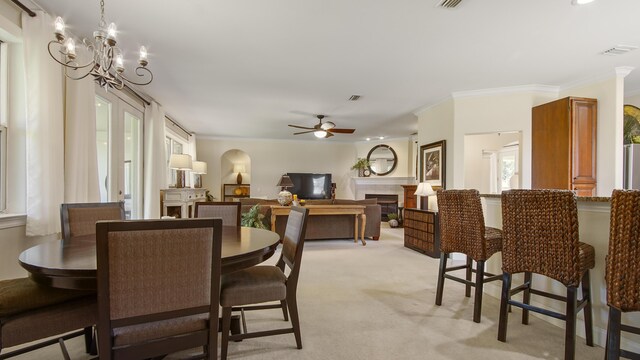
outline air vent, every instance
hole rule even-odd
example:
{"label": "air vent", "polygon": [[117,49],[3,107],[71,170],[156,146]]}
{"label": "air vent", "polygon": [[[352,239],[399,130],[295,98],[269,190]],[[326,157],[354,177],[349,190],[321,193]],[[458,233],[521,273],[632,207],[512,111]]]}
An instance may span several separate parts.
{"label": "air vent", "polygon": [[361,96],[359,95],[353,95],[347,100],[351,101],[355,101],[359,100]]}
{"label": "air vent", "polygon": [[442,0],[438,3],[437,7],[448,8],[454,8],[460,4],[462,0]]}
{"label": "air vent", "polygon": [[612,56],[624,54],[638,48],[637,46],[625,45],[617,45],[614,47],[606,50],[601,53],[604,55],[608,55]]}

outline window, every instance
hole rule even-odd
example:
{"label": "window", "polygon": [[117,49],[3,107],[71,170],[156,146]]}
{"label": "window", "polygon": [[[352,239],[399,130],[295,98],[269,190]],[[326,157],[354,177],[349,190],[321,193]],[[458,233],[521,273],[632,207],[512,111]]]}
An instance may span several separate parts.
{"label": "window", "polygon": [[166,131],[165,146],[167,166],[167,184],[175,185],[177,180],[177,170],[169,168],[169,161],[172,154],[180,154],[189,153],[188,148],[188,141],[189,134],[180,128],[177,127],[174,122],[166,118],[165,117]]}

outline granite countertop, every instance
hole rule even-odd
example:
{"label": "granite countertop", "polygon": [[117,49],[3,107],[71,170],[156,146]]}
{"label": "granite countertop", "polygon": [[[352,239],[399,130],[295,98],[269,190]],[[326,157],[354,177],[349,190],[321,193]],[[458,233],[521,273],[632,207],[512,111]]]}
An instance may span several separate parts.
{"label": "granite countertop", "polygon": [[[580,196],[582,197],[577,197],[577,201],[584,202],[608,202],[610,201],[610,197],[586,197]],[[490,198],[500,198],[502,194],[480,194],[481,197]]]}

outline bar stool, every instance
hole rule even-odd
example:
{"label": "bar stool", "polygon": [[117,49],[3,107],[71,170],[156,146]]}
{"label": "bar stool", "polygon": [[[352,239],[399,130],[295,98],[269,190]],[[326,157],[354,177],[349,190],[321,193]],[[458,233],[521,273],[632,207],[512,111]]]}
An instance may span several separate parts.
{"label": "bar stool", "polygon": [[[473,321],[479,323],[481,318],[482,296],[484,283],[499,280],[502,276],[485,273],[484,268],[485,261],[495,253],[500,252],[502,245],[502,232],[498,229],[484,226],[484,219],[478,190],[438,190],[437,196],[440,224],[440,240],[441,254],[435,305],[441,306],[442,302],[444,284],[445,278],[465,284],[465,296],[470,297],[471,287],[475,287]],[[447,267],[448,255],[453,252],[466,254],[467,260],[466,265]],[[466,269],[466,275],[464,279],[447,274],[447,272]],[[472,260],[476,260],[476,270],[472,265]],[[471,281],[472,275],[475,271],[475,282]]]}
{"label": "bar stool", "polygon": [[607,332],[607,359],[612,360],[622,357],[629,358],[639,358],[640,354],[620,349],[620,343],[621,331],[629,332],[635,334],[640,334],[640,328],[628,325],[621,324],[621,313],[640,310],[640,263],[640,190],[614,190],[611,199],[610,237],[608,255],[606,259],[606,270],[605,274],[607,293],[607,303],[609,307],[609,320]]}
{"label": "bar stool", "polygon": [[[528,312],[532,311],[566,321],[565,340],[565,360],[575,359],[576,314],[584,309],[586,340],[587,345],[593,346],[591,305],[589,271],[595,264],[593,246],[579,242],[576,198],[570,190],[511,190],[502,192],[503,242],[502,258],[503,280],[498,337],[499,341],[506,342],[508,314],[508,305],[512,305],[523,309],[522,324],[528,324]],[[532,288],[532,273],[543,275],[558,281],[567,287],[566,297],[546,292]],[[530,305],[531,294],[566,302],[566,313],[561,313]],[[512,274],[525,273],[524,285],[511,289]],[[512,300],[511,296],[523,291],[523,302]],[[578,302],[577,289],[582,283],[582,299]]]}

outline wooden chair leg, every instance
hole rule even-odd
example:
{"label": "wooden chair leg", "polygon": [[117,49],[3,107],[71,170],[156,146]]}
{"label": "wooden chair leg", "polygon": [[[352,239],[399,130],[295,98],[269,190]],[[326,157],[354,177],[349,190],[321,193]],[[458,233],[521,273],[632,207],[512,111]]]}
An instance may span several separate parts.
{"label": "wooden chair leg", "polygon": [[620,346],[621,324],[621,311],[618,309],[609,306],[608,332],[607,330],[606,358],[608,360],[618,360],[620,356]]}
{"label": "wooden chair leg", "polygon": [[577,316],[576,318],[577,306],[577,287],[567,287],[566,319],[565,342],[565,360],[575,360],[576,324]]}
{"label": "wooden chair leg", "polygon": [[[466,256],[466,277],[465,277],[467,281],[471,281],[472,279],[472,260],[467,254]],[[466,297],[470,297],[471,293],[471,285],[466,284],[465,287],[465,295]]]}
{"label": "wooden chair leg", "polygon": [[484,274],[484,267],[485,261],[476,261],[476,271],[474,303],[473,321],[479,324],[481,319],[482,301],[483,294]]}
{"label": "wooden chair leg", "polygon": [[289,319],[287,309],[287,304],[286,300],[281,300],[281,305],[283,313],[284,319],[284,321],[288,321]]}
{"label": "wooden chair leg", "polygon": [[92,348],[92,344],[94,340],[93,337],[93,327],[86,327],[85,326],[84,331],[85,352],[90,355]]}
{"label": "wooden chair leg", "polygon": [[292,291],[287,293],[287,302],[294,333],[298,349],[302,349],[302,344],[300,327],[298,314],[296,294],[295,289]]}
{"label": "wooden chair leg", "polygon": [[589,346],[593,346],[593,328],[592,311],[592,307],[590,289],[590,280],[589,269],[583,276],[581,284],[582,286],[582,300],[586,299],[587,302],[584,308],[585,333],[586,335],[586,344]]}
{"label": "wooden chair leg", "polygon": [[[525,272],[525,274],[524,281],[527,286],[525,290],[523,292],[523,303],[528,305],[530,302],[531,295],[530,291],[532,286],[532,273],[530,272]],[[522,324],[528,325],[529,321],[529,310],[523,309],[522,314]]]}
{"label": "wooden chair leg", "polygon": [[499,319],[498,340],[506,343],[506,338],[508,318],[508,303],[511,284],[512,277],[510,273],[503,272],[503,283],[501,295],[500,315]]}
{"label": "wooden chair leg", "polygon": [[226,360],[227,358],[228,347],[229,339],[230,328],[231,318],[231,313],[232,307],[223,307],[222,314],[222,328],[221,332],[222,332],[220,348],[221,346],[221,360]]}
{"label": "wooden chair leg", "polygon": [[439,306],[442,304],[443,290],[445,278],[444,277],[446,266],[448,255],[447,253],[442,252],[440,258],[440,263],[438,276],[437,287],[436,297],[435,304]]}

